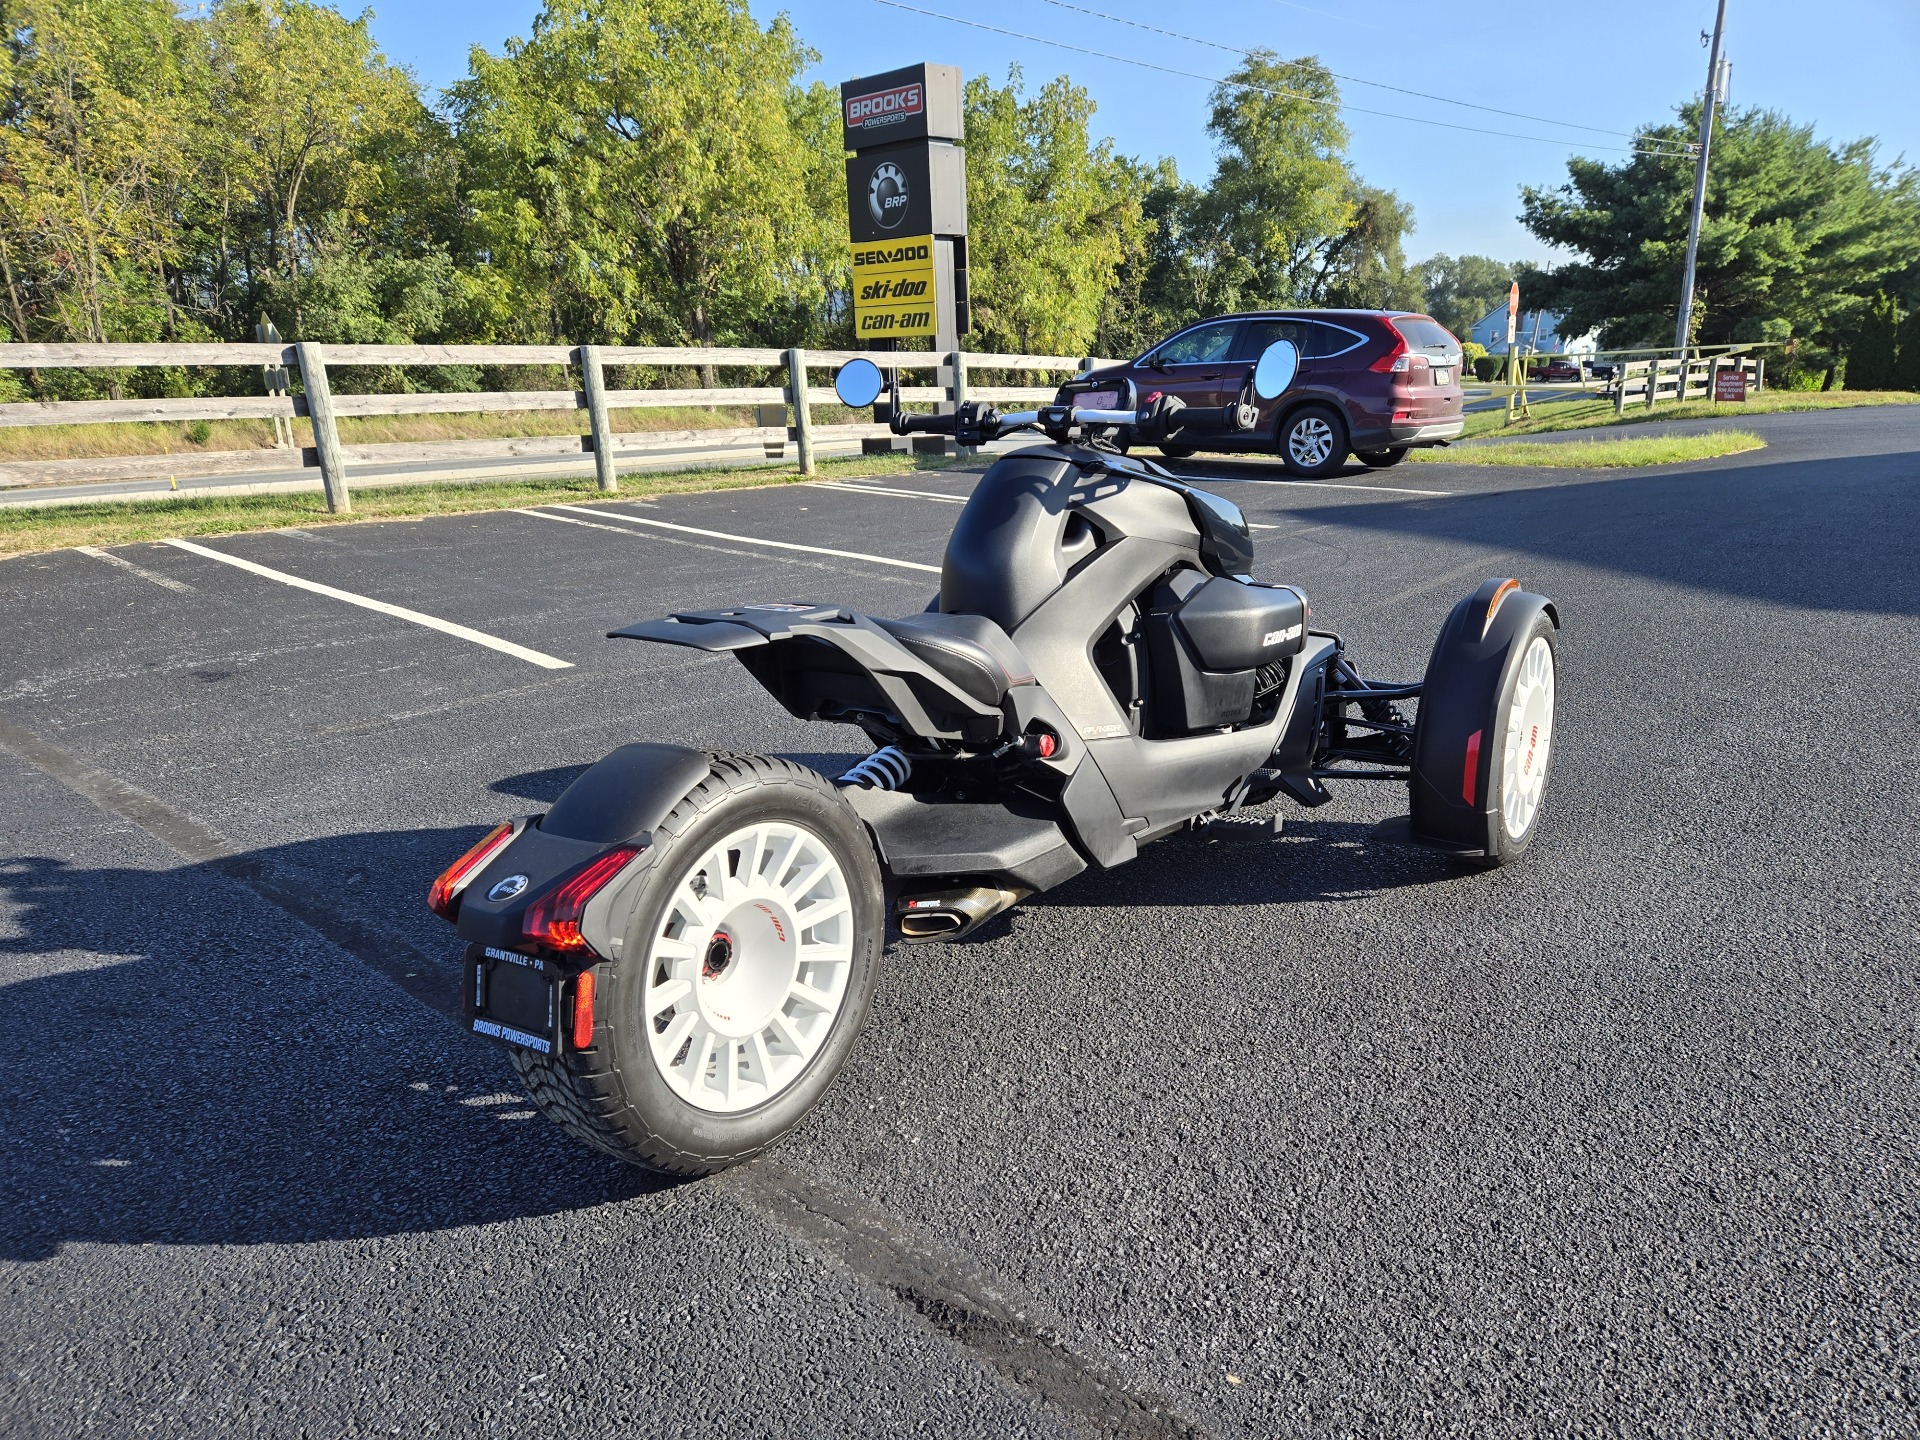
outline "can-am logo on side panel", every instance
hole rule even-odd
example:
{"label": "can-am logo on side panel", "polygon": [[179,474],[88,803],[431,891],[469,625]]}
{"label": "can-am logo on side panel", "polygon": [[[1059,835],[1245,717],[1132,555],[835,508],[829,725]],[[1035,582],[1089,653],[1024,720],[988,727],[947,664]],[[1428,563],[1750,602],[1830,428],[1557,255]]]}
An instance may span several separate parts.
{"label": "can-am logo on side panel", "polygon": [[903,121],[910,116],[921,113],[924,105],[923,87],[918,81],[884,90],[847,98],[845,102],[845,122],[848,129],[861,131],[880,128]]}

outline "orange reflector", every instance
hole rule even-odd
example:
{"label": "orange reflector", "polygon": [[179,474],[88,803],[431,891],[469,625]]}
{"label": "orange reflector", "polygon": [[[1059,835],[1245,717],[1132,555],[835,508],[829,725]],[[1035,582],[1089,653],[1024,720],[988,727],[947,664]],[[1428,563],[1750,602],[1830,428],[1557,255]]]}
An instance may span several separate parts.
{"label": "orange reflector", "polygon": [[1503,601],[1509,594],[1518,590],[1520,584],[1517,580],[1508,578],[1495,591],[1490,601],[1483,621],[1482,638],[1486,636]]}
{"label": "orange reflector", "polygon": [[1477,774],[1483,731],[1475,731],[1466,742],[1463,772],[1462,792],[1465,802],[1470,806],[1476,804],[1477,786]]}
{"label": "orange reflector", "polygon": [[590,1048],[593,1038],[595,981],[592,969],[582,972],[576,979],[572,1029],[572,1044],[575,1051]]}

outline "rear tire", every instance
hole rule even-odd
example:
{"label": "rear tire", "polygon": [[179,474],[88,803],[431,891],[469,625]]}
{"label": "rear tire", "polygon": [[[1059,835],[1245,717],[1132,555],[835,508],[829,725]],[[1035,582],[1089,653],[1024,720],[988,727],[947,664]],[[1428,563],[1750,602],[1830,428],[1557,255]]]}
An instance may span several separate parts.
{"label": "rear tire", "polygon": [[1293,475],[1308,478],[1323,478],[1339,471],[1349,453],[1344,421],[1335,410],[1324,404],[1309,404],[1291,412],[1281,423],[1278,437],[1280,454],[1286,469]]}
{"label": "rear tire", "polygon": [[830,782],[811,770],[777,758],[723,755],[652,833],[656,858],[634,904],[619,958],[595,964],[596,998],[592,1045],[581,1051],[547,1057],[514,1047],[510,1053],[530,1097],[548,1118],[587,1145],[638,1166],[681,1178],[708,1174],[752,1158],[775,1144],[819,1102],[851,1052],[877,984],[885,924],[881,871],[863,825]]}
{"label": "rear tire", "polygon": [[1557,631],[1551,619],[1542,612],[1515,642],[1497,703],[1486,803],[1499,805],[1499,822],[1489,827],[1492,846],[1485,859],[1494,866],[1514,862],[1525,854],[1538,828],[1536,822],[1550,773],[1557,693]]}
{"label": "rear tire", "polygon": [[1375,469],[1389,468],[1399,463],[1407,457],[1410,448],[1402,446],[1370,451],[1359,451],[1355,452],[1357,458],[1370,468]]}

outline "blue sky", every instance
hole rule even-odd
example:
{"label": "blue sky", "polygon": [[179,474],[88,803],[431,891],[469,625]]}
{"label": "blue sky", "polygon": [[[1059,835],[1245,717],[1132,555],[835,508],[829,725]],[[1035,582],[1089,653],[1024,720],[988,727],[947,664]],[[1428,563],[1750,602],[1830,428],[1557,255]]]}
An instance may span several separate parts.
{"label": "blue sky", "polygon": [[[1348,82],[1341,87],[1350,105],[1414,118],[1408,121],[1348,111],[1352,160],[1363,177],[1412,201],[1418,223],[1408,254],[1477,252],[1505,259],[1553,259],[1515,220],[1521,185],[1558,183],[1570,153],[1613,159],[1626,138],[1568,127],[1567,123],[1618,132],[1663,118],[1703,85],[1707,57],[1697,35],[1713,23],[1714,0],[1579,0],[1551,7],[1471,4],[1451,0],[1214,0],[1207,4],[1136,0],[1073,0],[1088,9],[1227,45],[1318,57],[1337,73],[1527,115],[1523,120]],[[1032,87],[1062,73],[1088,88],[1100,108],[1095,123],[1126,154],[1175,157],[1184,175],[1201,180],[1211,171],[1205,82],[976,29],[868,0],[749,0],[763,21],[783,8],[820,59],[813,76],[831,82],[927,59],[1000,78],[1017,62]],[[1732,102],[1777,108],[1833,140],[1878,135],[1884,160],[1920,160],[1920,108],[1914,95],[1920,66],[1920,0],[1729,0],[1727,51],[1733,61]],[[456,7],[424,0],[380,0],[374,11],[373,31],[388,55],[437,88],[463,76],[472,44],[497,51],[509,35],[526,34],[539,6],[526,0],[468,0]],[[918,8],[1203,76],[1223,76],[1236,60],[1218,49],[1111,22],[1038,0],[910,0]],[[1518,139],[1439,127],[1438,121],[1549,139]]]}

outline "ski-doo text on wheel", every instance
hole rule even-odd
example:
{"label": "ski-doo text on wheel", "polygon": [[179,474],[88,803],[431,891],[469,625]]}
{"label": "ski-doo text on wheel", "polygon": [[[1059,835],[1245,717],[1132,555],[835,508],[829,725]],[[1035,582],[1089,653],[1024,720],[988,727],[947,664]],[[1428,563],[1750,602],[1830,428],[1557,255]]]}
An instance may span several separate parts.
{"label": "ski-doo text on wheel", "polygon": [[[837,780],[785,760],[642,743],[622,747],[588,770],[545,814],[499,826],[435,882],[429,903],[468,939],[464,1006],[474,1030],[504,1042],[535,1103],[575,1137],[616,1157],[676,1175],[706,1174],[770,1147],[818,1101],[849,1053],[873,995],[889,918],[904,941],[956,939],[1031,894],[1133,858],[1141,845],[1190,826],[1227,826],[1276,796],[1317,807],[1340,778],[1406,784],[1411,837],[1489,866],[1518,860],[1535,837],[1553,753],[1558,617],[1551,602],[1496,576],[1452,608],[1420,683],[1366,680],[1294,586],[1254,582],[1250,529],[1236,507],[1112,446],[1112,435],[1174,443],[1184,426],[1243,427],[1292,383],[1299,356],[1284,339],[1263,352],[1232,404],[1198,412],[1171,395],[1089,409],[1064,401],[1024,413],[965,403],[952,415],[891,414],[893,431],[951,435],[968,446],[1031,430],[1046,442],[997,458],[967,501],[948,543],[939,593],[923,614],[884,619],[825,602],[785,601],[675,614],[613,632],[616,637],[730,653],[794,716],[858,726],[875,750]],[[886,382],[871,361],[854,359],[835,381],[844,404],[870,406]]]}

